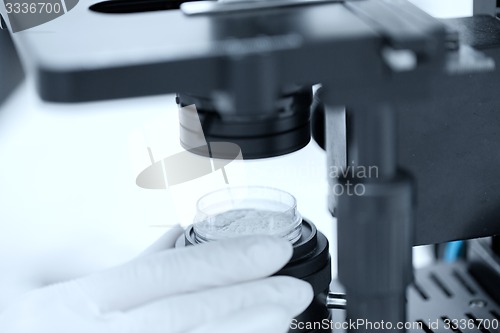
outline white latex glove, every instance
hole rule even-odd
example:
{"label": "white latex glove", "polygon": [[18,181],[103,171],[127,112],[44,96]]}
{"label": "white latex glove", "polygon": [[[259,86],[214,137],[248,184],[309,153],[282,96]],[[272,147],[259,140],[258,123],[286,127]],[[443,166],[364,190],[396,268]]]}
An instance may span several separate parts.
{"label": "white latex glove", "polygon": [[288,277],[268,277],[287,263],[292,254],[292,247],[287,241],[265,236],[246,237],[177,249],[170,249],[183,231],[179,226],[168,233],[142,255],[128,263],[90,276],[36,290],[27,294],[0,315],[0,333],[175,333],[179,332],[198,333],[274,333],[287,332],[290,321],[307,307],[313,297],[310,285],[300,280]]}

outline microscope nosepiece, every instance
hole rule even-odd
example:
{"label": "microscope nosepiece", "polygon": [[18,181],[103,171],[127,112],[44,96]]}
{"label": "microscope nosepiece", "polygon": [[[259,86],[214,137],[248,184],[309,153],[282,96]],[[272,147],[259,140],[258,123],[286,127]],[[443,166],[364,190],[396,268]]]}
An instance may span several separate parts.
{"label": "microscope nosepiece", "polygon": [[229,158],[226,153],[210,149],[197,149],[198,145],[199,125],[192,122],[189,114],[182,111],[184,107],[195,104],[204,136],[208,145],[215,142],[229,142],[238,145],[241,149],[243,159],[253,159],[279,156],[296,151],[306,146],[309,142],[311,137],[310,122],[310,109],[312,102],[312,90],[310,86],[283,95],[275,102],[275,109],[266,113],[258,112],[254,114],[233,112],[222,112],[217,108],[214,99],[186,94],[178,94],[177,102],[181,108],[179,114],[181,144],[187,150],[200,155],[207,155],[211,157],[225,159]]}

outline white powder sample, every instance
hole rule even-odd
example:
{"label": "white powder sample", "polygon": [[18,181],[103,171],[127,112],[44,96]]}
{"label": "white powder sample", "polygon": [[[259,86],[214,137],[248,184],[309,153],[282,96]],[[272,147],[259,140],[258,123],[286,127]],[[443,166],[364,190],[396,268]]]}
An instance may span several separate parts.
{"label": "white powder sample", "polygon": [[232,210],[213,216],[206,220],[200,222],[196,224],[196,230],[205,234],[209,234],[213,237],[220,239],[221,238],[233,237],[237,236],[262,234],[271,235],[280,235],[289,232],[295,222],[288,212],[288,214],[280,212],[266,210],[248,209]]}

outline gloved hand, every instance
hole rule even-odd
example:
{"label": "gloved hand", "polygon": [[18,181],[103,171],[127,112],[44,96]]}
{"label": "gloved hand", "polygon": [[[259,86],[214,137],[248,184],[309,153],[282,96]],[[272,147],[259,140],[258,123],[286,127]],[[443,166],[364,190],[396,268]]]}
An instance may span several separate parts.
{"label": "gloved hand", "polygon": [[165,235],[143,255],[123,265],[89,276],[36,290],[27,294],[0,315],[0,333],[175,333],[179,332],[198,333],[272,333],[287,332],[290,321],[307,307],[313,297],[310,285],[300,280],[288,277],[268,277],[285,265],[292,255],[292,247],[287,241],[265,236],[254,236],[216,242],[183,248],[172,249],[176,239],[181,235],[183,229],[178,226]]}

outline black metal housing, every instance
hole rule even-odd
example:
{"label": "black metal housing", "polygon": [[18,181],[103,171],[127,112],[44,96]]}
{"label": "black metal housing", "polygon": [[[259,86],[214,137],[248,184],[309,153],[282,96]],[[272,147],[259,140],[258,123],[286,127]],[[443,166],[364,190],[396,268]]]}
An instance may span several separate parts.
{"label": "black metal housing", "polygon": [[[237,109],[230,112],[220,112],[213,98],[193,96],[188,94],[178,94],[177,103],[182,107],[195,104],[206,142],[230,142],[239,146],[241,150],[243,159],[251,159],[271,157],[282,155],[301,149],[309,143],[311,138],[310,123],[310,107],[312,100],[312,87],[296,88],[282,95],[277,99],[273,109],[258,118],[253,115],[244,116],[238,115]],[[210,153],[213,158],[228,158],[225,156],[218,156],[217,152],[205,149],[197,149],[199,144],[199,124],[193,125],[191,119],[184,114],[181,109],[179,114],[180,130],[180,139],[182,146],[187,150],[202,155]]]}
{"label": "black metal housing", "polygon": [[[489,236],[500,233],[500,183],[496,181],[500,164],[498,149],[500,145],[500,99],[497,92],[500,72],[498,69],[489,72],[463,75],[435,75],[430,84],[432,92],[430,98],[416,103],[397,103],[398,134],[397,147],[398,164],[412,175],[416,182],[417,206],[414,244],[418,245]],[[350,135],[348,123],[349,117],[345,107],[336,108],[327,116],[317,93],[313,116],[315,123],[313,136],[321,146],[325,146],[324,128],[329,125],[333,148],[329,153],[329,165],[349,164],[353,158],[346,153]],[[496,62],[500,63],[500,20],[487,16],[443,20],[448,26],[460,32],[462,48],[470,46],[481,51]],[[332,198],[330,209],[333,213],[336,205]],[[329,178],[332,188],[337,180]],[[449,55],[453,55],[460,51],[450,50]]]}
{"label": "black metal housing", "polygon": [[[320,322],[325,319],[327,320],[331,317],[326,305],[326,297],[328,293],[331,280],[331,264],[329,252],[329,247],[327,238],[320,232],[316,228],[314,224],[303,218],[302,225],[302,233],[301,237],[294,245],[294,251],[290,262],[274,275],[282,275],[291,276],[308,282],[311,284],[315,296],[310,306],[300,315],[295,318],[299,322]],[[195,245],[196,242],[193,228],[191,224],[186,230],[185,235],[185,245]],[[313,331],[296,329],[290,331],[296,333],[304,333]],[[323,332],[320,330],[315,330],[314,332]]]}

